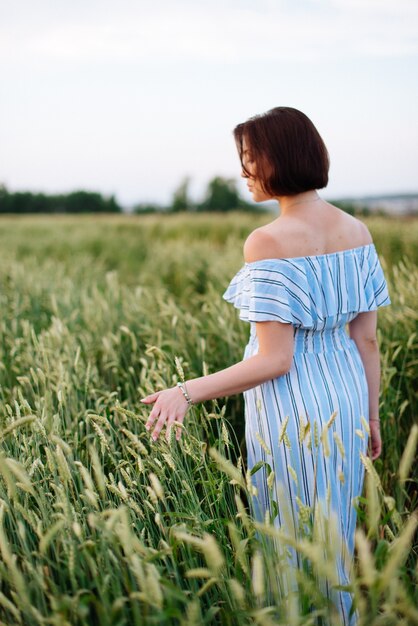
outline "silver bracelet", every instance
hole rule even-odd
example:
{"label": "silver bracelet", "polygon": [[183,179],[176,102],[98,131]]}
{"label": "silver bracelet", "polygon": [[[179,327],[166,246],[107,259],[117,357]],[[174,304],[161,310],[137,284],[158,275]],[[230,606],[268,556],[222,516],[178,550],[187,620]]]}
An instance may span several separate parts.
{"label": "silver bracelet", "polygon": [[177,385],[181,390],[189,405],[190,406],[194,404],[193,400],[192,400],[187,391],[185,383],[181,382],[177,382]]}

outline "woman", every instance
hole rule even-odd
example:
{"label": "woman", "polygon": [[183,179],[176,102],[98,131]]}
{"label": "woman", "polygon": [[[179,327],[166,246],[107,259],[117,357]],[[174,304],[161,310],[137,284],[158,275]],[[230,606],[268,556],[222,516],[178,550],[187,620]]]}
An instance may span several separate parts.
{"label": "woman", "polygon": [[[336,511],[341,536],[345,539],[349,556],[353,555],[356,512],[352,501],[362,493],[364,470],[360,454],[366,454],[370,428],[371,459],[375,460],[381,453],[378,405],[380,375],[379,352],[376,336],[377,308],[390,304],[386,281],[369,231],[362,222],[320,198],[317,192],[328,184],[329,157],[322,138],[308,117],[294,108],[279,107],[251,118],[233,129],[243,171],[255,203],[275,199],[280,204],[280,215],[270,223],[254,230],[244,243],[244,263],[222,296],[239,309],[241,319],[250,323],[250,336],[242,362],[210,375],[189,380],[184,384],[149,395],[143,402],[155,403],[146,425],[156,439],[164,426],[169,430],[174,420],[182,422],[190,404],[244,392],[248,470],[261,460],[268,463],[276,475],[273,496],[280,509],[273,512],[264,468],[254,474],[258,495],[253,501],[256,518],[262,520],[267,509],[278,526],[282,526],[279,492],[290,503],[295,527],[300,506],[313,507],[315,496]],[[325,431],[341,444],[319,454],[315,465],[312,451],[313,433]],[[341,592],[333,596],[343,624],[349,624],[350,594]],[[348,561],[339,561],[341,584],[348,583]],[[300,442],[301,428],[305,435],[310,427],[312,446]],[[299,556],[294,552],[293,561],[299,567]]]}

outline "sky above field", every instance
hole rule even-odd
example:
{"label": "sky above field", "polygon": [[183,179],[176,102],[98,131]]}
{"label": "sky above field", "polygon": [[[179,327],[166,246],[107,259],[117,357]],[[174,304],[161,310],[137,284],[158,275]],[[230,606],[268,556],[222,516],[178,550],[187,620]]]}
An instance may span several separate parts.
{"label": "sky above field", "polygon": [[0,69],[1,73],[0,124],[0,181],[11,190],[65,192],[82,188],[115,195],[125,207],[138,202],[168,203],[184,176],[191,177],[190,196],[200,200],[209,180],[217,175],[236,179],[243,197],[251,199],[242,180],[232,129],[238,123],[276,106],[298,107],[312,119],[326,143],[331,157],[330,184],[321,194],[327,198],[359,195],[418,191],[418,2],[414,0],[169,0],[73,0],[64,3],[53,0],[0,0]]}

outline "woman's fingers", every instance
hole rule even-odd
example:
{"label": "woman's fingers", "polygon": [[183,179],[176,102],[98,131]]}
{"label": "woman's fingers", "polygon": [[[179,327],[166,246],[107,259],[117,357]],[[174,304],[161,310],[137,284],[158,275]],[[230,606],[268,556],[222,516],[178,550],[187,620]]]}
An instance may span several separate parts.
{"label": "woman's fingers", "polygon": [[167,420],[166,431],[166,440],[168,444],[170,440],[171,431],[173,426],[173,424],[176,420],[175,417],[171,417]]}
{"label": "woman's fingers", "polygon": [[381,454],[382,446],[379,423],[374,420],[370,422],[370,428],[369,449],[371,458],[374,462]]}
{"label": "woman's fingers", "polygon": [[158,419],[154,429],[152,435],[151,434],[153,440],[156,441],[167,419],[167,417],[166,413],[161,413]]}
{"label": "woman's fingers", "polygon": [[[176,437],[177,441],[180,440],[182,432],[182,427],[177,426],[176,433]],[[184,418],[179,419],[175,421],[180,422],[178,423],[183,424],[183,420]]]}
{"label": "woman's fingers", "polygon": [[181,426],[177,426],[176,431],[176,438],[178,442],[181,436],[181,432],[183,429],[183,424],[184,416],[182,417],[178,417],[176,420],[176,424],[181,424]]}
{"label": "woman's fingers", "polygon": [[157,392],[151,394],[139,400],[142,402],[147,403],[151,403],[156,401],[161,391],[157,391]]}
{"label": "woman's fingers", "polygon": [[188,405],[177,386],[172,388],[156,392],[145,397],[141,401],[147,403],[156,402],[152,409],[146,422],[145,427],[149,432],[152,428],[152,439],[156,441],[165,425],[167,429],[166,436],[168,443],[170,438],[170,429],[176,425],[176,439],[179,440],[181,436],[181,426],[188,408]]}
{"label": "woman's fingers", "polygon": [[176,437],[177,441],[181,438],[181,434],[183,421],[184,417],[171,416],[167,418],[165,414],[161,413],[153,431],[152,436],[153,440],[156,441],[165,425],[166,431],[165,437],[168,444],[169,443],[171,430],[174,428],[176,429]]}
{"label": "woman's fingers", "polygon": [[380,438],[376,437],[372,437],[371,442],[371,453],[372,459],[373,461],[377,459],[380,456],[381,452],[381,442]]}
{"label": "woman's fingers", "polygon": [[145,425],[146,430],[150,430],[153,425],[155,421],[158,417],[160,413],[160,409],[156,406],[154,406],[148,417],[148,419]]}

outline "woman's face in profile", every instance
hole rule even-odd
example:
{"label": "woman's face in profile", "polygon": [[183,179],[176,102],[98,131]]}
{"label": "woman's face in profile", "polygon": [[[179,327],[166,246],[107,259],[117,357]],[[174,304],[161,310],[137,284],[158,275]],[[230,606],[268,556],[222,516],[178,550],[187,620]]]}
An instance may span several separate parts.
{"label": "woman's face in profile", "polygon": [[271,199],[271,196],[267,195],[263,190],[260,183],[257,179],[256,172],[256,164],[250,147],[243,136],[243,153],[242,160],[245,167],[250,174],[248,178],[243,170],[241,175],[243,178],[247,178],[247,185],[252,195],[255,202],[262,202]]}

